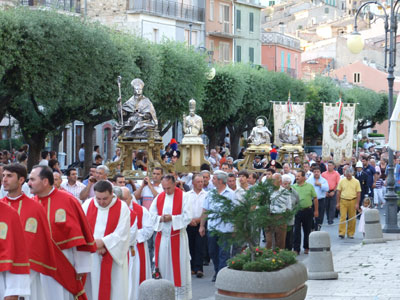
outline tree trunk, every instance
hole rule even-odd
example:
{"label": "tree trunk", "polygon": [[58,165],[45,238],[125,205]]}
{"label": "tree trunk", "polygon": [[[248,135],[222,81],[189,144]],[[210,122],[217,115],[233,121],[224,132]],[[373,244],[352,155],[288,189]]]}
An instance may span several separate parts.
{"label": "tree trunk", "polygon": [[217,144],[217,135],[216,132],[218,131],[214,129],[216,128],[210,127],[206,127],[205,130],[205,132],[209,139],[208,151],[210,152],[211,149],[215,148],[215,147]]}
{"label": "tree trunk", "polygon": [[239,145],[241,133],[233,131],[234,132],[230,132],[230,137],[231,147],[230,152],[231,150],[231,156],[235,159],[237,159],[239,152],[240,145],[239,147]]}
{"label": "tree trunk", "polygon": [[94,127],[95,127],[94,123],[84,123],[84,142],[85,156],[84,163],[83,178],[84,178],[89,174],[90,168],[93,164],[92,151],[93,153],[93,137]]}
{"label": "tree trunk", "polygon": [[59,152],[59,145],[62,139],[62,135],[64,127],[63,127],[55,133],[52,137],[51,150],[54,151]]}
{"label": "tree trunk", "polygon": [[43,133],[37,133],[34,135],[28,138],[29,137],[24,136],[24,138],[27,142],[29,146],[28,165],[28,172],[30,172],[33,166],[37,165],[41,159],[40,154],[41,156],[41,151],[44,149],[46,133],[41,132]]}

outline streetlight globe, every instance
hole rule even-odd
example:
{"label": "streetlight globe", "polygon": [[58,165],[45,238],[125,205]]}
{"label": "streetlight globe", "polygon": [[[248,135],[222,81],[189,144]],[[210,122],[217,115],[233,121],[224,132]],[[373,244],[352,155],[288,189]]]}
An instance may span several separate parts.
{"label": "streetlight globe", "polygon": [[350,51],[354,54],[356,54],[360,53],[363,49],[364,45],[364,41],[360,33],[358,32],[354,32],[350,34],[347,39],[347,46]]}
{"label": "streetlight globe", "polygon": [[216,73],[216,71],[214,67],[213,67],[209,70],[210,71],[206,73],[206,76],[207,80],[211,80],[215,77]]}

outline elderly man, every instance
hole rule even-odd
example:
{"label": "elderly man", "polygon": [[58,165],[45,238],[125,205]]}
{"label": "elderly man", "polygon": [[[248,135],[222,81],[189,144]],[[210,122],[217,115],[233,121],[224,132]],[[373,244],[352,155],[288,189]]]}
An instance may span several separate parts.
{"label": "elderly man", "polygon": [[187,227],[187,231],[189,240],[189,245],[191,258],[191,267],[192,273],[196,274],[197,277],[200,278],[204,276],[203,269],[203,250],[205,242],[205,237],[200,235],[199,230],[201,219],[203,207],[204,200],[208,194],[203,189],[203,184],[204,180],[201,174],[194,174],[192,179],[193,189],[188,192],[188,198],[191,204],[192,208],[192,219]]}
{"label": "elderly man", "polygon": [[[276,221],[278,221],[282,217],[281,215],[291,208],[291,201],[290,194],[287,189],[281,186],[282,180],[280,173],[274,173],[272,177],[274,187],[274,191],[271,195],[270,211]],[[286,222],[276,226],[267,226],[265,230],[266,236],[266,247],[269,249],[277,247],[281,249],[285,249],[285,245],[287,226]]]}
{"label": "elderly man", "polygon": [[[292,188],[291,184],[291,180],[290,176],[286,175],[282,175],[282,187],[286,189],[289,193],[290,201],[291,201],[290,208],[292,210],[296,209],[296,208],[300,201],[298,193]],[[293,249],[293,229],[295,221],[295,216],[292,216],[294,217],[290,219],[287,224],[287,228],[285,246],[286,249],[291,250]]]}
{"label": "elderly man", "polygon": [[291,184],[293,184],[296,178],[296,177],[292,172],[289,164],[287,163],[286,162],[283,166],[282,175],[286,174],[290,176],[292,179],[292,180]]}
{"label": "elderly man", "polygon": [[203,189],[207,192],[213,189],[214,187],[214,186],[211,181],[211,175],[210,171],[206,170],[204,170],[200,173],[203,177]]}
{"label": "elderly man", "polygon": [[155,267],[158,268],[163,278],[172,282],[175,287],[175,296],[177,300],[189,300],[192,298],[191,287],[190,264],[190,257],[188,239],[186,228],[193,219],[191,204],[186,194],[184,197],[182,190],[176,187],[175,178],[173,175],[164,175],[161,183],[164,191],[155,198],[149,210],[154,220],[154,229],[157,233],[155,243]]}
{"label": "elderly man", "polygon": [[340,218],[339,233],[339,237],[343,239],[345,237],[346,229],[346,219],[349,219],[347,227],[347,238],[353,239],[354,237],[356,221],[355,218],[356,212],[359,208],[359,204],[361,192],[360,182],[352,176],[354,171],[349,167],[345,172],[345,178],[341,179],[338,185],[337,190],[337,209],[340,209]]}
{"label": "elderly man", "polygon": [[[307,254],[309,253],[309,236],[312,227],[313,217],[318,218],[318,202],[317,195],[314,188],[312,184],[306,182],[305,173],[302,169],[296,174],[296,183],[293,187],[299,195],[299,206],[300,210],[296,213],[295,220],[294,243],[294,251],[298,254],[300,253],[301,239],[301,228],[303,228],[303,243],[304,253]],[[314,209],[312,208],[314,203]]]}
{"label": "elderly man", "polygon": [[86,282],[85,288],[89,299],[108,299],[112,300],[127,299],[129,283],[128,280],[128,254],[130,235],[130,224],[131,213],[126,203],[118,199],[113,193],[113,188],[111,183],[104,180],[100,180],[94,185],[95,197],[85,202],[82,206],[92,230],[94,236],[97,249],[97,253],[91,254],[92,270]]}
{"label": "elderly man", "polygon": [[109,170],[107,166],[103,165],[100,165],[96,167],[95,175],[94,176],[90,176],[88,182],[87,186],[80,192],[79,197],[81,201],[85,201],[86,199],[91,198],[95,196],[94,189],[94,185],[97,181],[106,180],[109,173]]}
{"label": "elderly man", "polygon": [[305,181],[308,183],[312,184],[316,192],[318,200],[318,218],[316,218],[315,223],[315,231],[319,231],[321,226],[322,226],[323,221],[325,212],[325,200],[326,194],[329,190],[329,186],[327,180],[321,176],[321,171],[319,167],[315,166],[313,169],[313,176],[311,176]]}
{"label": "elderly man", "polygon": [[[212,279],[213,282],[215,282],[217,274],[220,270],[226,266],[226,262],[230,257],[229,250],[230,246],[226,243],[220,244],[218,236],[210,235],[208,237],[209,253],[214,265],[214,269],[215,273]],[[234,193],[227,186],[228,175],[224,172],[218,171],[214,173],[213,179],[213,183],[218,193],[223,196],[226,197],[232,201],[236,201]],[[209,195],[204,201],[202,219],[200,225],[199,232],[201,236],[205,236],[205,231],[206,213],[210,210],[216,210],[219,208],[219,204],[215,203],[211,192]],[[220,220],[210,219],[208,221],[208,231],[216,230],[225,234],[233,234],[233,225],[230,223],[224,223]]]}

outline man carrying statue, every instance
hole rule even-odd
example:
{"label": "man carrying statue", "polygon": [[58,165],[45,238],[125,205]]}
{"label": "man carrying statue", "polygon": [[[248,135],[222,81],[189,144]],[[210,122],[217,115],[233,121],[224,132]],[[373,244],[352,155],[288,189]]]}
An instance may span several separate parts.
{"label": "man carrying statue", "polygon": [[143,90],[144,84],[142,80],[138,78],[132,80],[131,84],[135,94],[128,100],[123,105],[121,96],[118,98],[117,103],[119,119],[120,123],[116,127],[116,134],[120,136],[123,132],[127,132],[126,136],[137,137],[147,137],[147,130],[156,130],[158,123],[155,110],[152,103],[149,98],[145,97],[143,94]]}

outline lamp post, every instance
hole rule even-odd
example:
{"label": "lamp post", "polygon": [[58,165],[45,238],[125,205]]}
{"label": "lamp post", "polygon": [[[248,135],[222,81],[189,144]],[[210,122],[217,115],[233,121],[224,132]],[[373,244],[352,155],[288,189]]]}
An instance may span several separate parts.
{"label": "lamp post", "polygon": [[[393,96],[394,72],[394,68],[396,65],[396,43],[397,21],[397,16],[400,5],[400,0],[390,0],[390,11],[388,12],[383,4],[377,1],[369,1],[362,4],[357,11],[354,23],[354,31],[347,40],[347,45],[351,52],[355,54],[359,53],[363,49],[364,43],[360,34],[357,30],[357,18],[361,10],[365,7],[374,4],[378,6],[383,10],[385,23],[385,70],[387,67],[388,77],[387,76],[388,84],[388,120],[390,120],[393,110]],[[398,197],[395,192],[394,161],[393,150],[389,148],[388,176],[387,179],[387,191],[385,195],[385,199],[387,203],[386,208],[386,217],[383,232],[390,233],[399,233],[400,229],[397,222],[397,201]]]}

